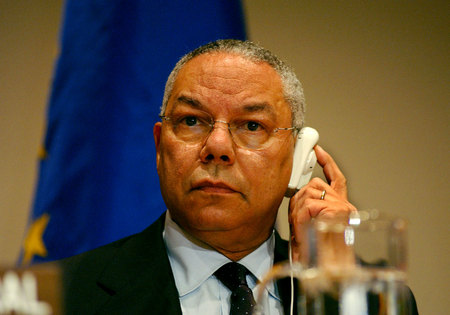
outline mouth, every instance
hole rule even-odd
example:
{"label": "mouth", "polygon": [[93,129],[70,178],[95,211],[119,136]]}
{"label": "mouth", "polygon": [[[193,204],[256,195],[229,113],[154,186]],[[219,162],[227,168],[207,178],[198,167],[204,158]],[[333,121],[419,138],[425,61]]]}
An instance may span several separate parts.
{"label": "mouth", "polygon": [[218,182],[207,180],[202,180],[204,181],[197,182],[192,185],[192,190],[195,191],[199,191],[212,194],[227,194],[238,193],[238,190],[230,185],[227,184],[223,182]]}

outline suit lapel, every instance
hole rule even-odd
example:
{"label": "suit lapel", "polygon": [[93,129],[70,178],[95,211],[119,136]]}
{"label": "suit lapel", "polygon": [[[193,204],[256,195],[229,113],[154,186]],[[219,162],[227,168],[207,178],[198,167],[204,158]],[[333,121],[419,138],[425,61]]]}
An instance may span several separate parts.
{"label": "suit lapel", "polygon": [[163,215],[153,224],[141,233],[132,238],[120,248],[115,256],[99,277],[97,282],[99,286],[109,293],[111,297],[101,309],[100,314],[148,314],[152,313],[159,314],[181,314],[178,294],[162,236],[165,216]]}

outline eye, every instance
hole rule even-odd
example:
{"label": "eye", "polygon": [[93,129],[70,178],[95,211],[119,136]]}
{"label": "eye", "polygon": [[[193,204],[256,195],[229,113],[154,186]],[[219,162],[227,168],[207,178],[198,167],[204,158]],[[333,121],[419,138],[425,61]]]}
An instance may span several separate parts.
{"label": "eye", "polygon": [[250,131],[257,131],[263,128],[262,127],[259,123],[258,123],[254,121],[250,121],[245,123],[245,128]]}
{"label": "eye", "polygon": [[198,118],[194,116],[188,116],[184,117],[181,121],[181,123],[185,123],[188,126],[195,126],[198,122]]}

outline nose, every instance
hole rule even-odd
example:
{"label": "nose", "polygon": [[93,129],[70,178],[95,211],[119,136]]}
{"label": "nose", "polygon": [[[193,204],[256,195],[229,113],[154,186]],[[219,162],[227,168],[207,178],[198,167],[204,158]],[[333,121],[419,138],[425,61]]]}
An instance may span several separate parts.
{"label": "nose", "polygon": [[207,163],[213,162],[218,164],[229,165],[233,164],[235,160],[235,152],[234,143],[228,128],[228,124],[223,121],[216,121],[210,133],[206,139],[204,144],[200,153],[200,158],[202,162]]}

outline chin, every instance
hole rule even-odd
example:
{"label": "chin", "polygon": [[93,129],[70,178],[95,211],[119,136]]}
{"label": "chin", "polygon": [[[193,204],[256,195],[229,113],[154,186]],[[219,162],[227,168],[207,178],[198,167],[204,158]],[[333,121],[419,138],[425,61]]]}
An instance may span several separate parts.
{"label": "chin", "polygon": [[241,215],[237,215],[230,212],[232,211],[220,210],[215,210],[211,211],[207,210],[202,212],[195,218],[196,224],[200,229],[208,231],[224,231],[236,228],[244,224],[245,218]]}

